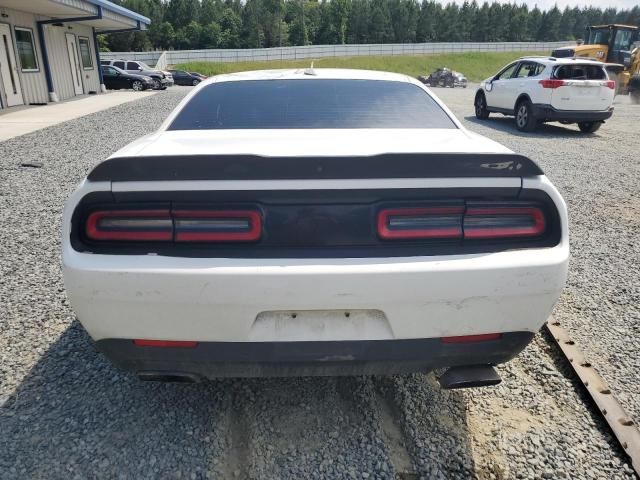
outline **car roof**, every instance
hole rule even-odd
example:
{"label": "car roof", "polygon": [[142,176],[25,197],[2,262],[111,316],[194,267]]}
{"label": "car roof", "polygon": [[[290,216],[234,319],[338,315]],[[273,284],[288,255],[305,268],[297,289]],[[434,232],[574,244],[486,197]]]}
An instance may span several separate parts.
{"label": "car roof", "polygon": [[413,79],[407,75],[389,72],[367,70],[349,69],[321,68],[313,68],[312,63],[310,67],[295,69],[259,70],[233,73],[214,76],[207,80],[207,83],[213,83],[235,81],[260,80],[307,79],[305,80],[322,79],[340,79],[393,81],[409,83],[414,83]]}
{"label": "car roof", "polygon": [[596,65],[604,66],[604,64],[597,60],[585,57],[576,57],[558,58],[547,56],[529,56],[527,57],[522,57],[517,60],[522,61],[532,61],[549,65],[560,65],[580,63],[590,63]]}

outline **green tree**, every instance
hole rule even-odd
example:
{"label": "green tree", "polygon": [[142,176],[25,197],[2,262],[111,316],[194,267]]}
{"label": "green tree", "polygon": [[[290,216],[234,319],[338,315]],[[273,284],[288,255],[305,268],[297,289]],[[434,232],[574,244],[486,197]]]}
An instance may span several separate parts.
{"label": "green tree", "polygon": [[230,7],[224,7],[220,20],[220,26],[221,30],[219,46],[222,48],[240,48],[241,44],[240,37],[242,29],[242,20],[234,8]]}
{"label": "green tree", "polygon": [[368,28],[370,36],[369,38],[371,43],[388,43],[393,41],[394,37],[389,8],[389,5],[386,0],[372,0],[370,10],[369,26]]}
{"label": "green tree", "polygon": [[347,28],[350,5],[350,0],[332,0],[329,3],[329,13],[331,21],[334,27],[333,29],[337,36],[337,43],[344,44],[346,43]]}
{"label": "green tree", "polygon": [[484,0],[480,6],[476,0],[445,1],[441,0],[114,0],[115,2],[150,18],[151,24],[147,32],[128,32],[102,36],[99,47],[113,51],[124,51],[156,49],[235,48],[271,47],[282,45],[411,42],[512,41],[565,40],[584,37],[586,26],[607,23],[640,24],[640,5],[626,10],[610,8],[603,9],[594,6],[565,8],[561,11],[556,7],[543,11],[536,7],[530,9],[523,3],[500,3],[495,0]]}
{"label": "green tree", "polygon": [[222,34],[220,25],[214,21],[204,26],[201,31],[200,38],[200,43],[199,48],[210,49],[217,48],[220,46]]}

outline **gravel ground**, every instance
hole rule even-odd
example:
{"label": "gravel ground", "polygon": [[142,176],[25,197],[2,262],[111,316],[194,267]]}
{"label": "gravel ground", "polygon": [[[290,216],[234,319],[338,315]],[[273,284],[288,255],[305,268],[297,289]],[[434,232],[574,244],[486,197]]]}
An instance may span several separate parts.
{"label": "gravel ground", "polygon": [[[154,129],[189,89],[176,87],[151,97],[0,143],[0,205],[2,254],[0,268],[0,478],[321,478],[604,478],[635,478],[624,456],[547,339],[541,334],[515,361],[499,368],[505,382],[494,388],[452,392],[439,390],[432,375],[324,378],[224,380],[195,385],[143,384],[131,375],[118,372],[96,352],[69,307],[62,286],[59,255],[60,214],[65,198],[94,164],[133,139]],[[621,103],[613,119],[594,136],[579,135],[573,127],[546,126],[538,134],[518,135],[510,122],[498,119],[480,123],[470,118],[473,90],[436,90],[467,126],[538,160],[568,201],[571,211],[573,256],[569,285],[554,313],[576,338],[636,418],[640,417],[638,366],[638,243],[638,165],[630,153],[639,151],[637,132],[640,108]],[[20,167],[25,161],[43,161],[41,169]]]}

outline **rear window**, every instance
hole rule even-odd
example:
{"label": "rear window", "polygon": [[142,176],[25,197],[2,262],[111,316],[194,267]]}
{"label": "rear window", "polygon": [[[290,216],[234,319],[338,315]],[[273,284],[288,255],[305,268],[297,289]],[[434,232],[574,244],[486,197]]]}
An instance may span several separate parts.
{"label": "rear window", "polygon": [[554,78],[558,79],[581,80],[606,80],[607,78],[606,72],[602,66],[586,64],[574,64],[570,65],[564,65],[556,67],[554,71]]}
{"label": "rear window", "polygon": [[214,83],[202,89],[181,110],[168,129],[173,130],[225,129],[323,129],[388,128],[457,128],[452,120],[427,92],[413,84],[392,81],[318,79],[264,80]]}

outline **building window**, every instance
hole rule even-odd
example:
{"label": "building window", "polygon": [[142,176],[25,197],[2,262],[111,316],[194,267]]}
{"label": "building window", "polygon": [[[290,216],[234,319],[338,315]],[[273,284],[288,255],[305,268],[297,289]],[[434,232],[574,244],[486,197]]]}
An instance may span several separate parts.
{"label": "building window", "polygon": [[93,69],[93,58],[91,52],[89,39],[86,37],[78,37],[79,44],[79,48],[82,61],[83,69],[87,70],[88,69]]}
{"label": "building window", "polygon": [[35,48],[32,30],[20,27],[15,28],[16,43],[21,66],[22,72],[33,72],[39,70]]}

